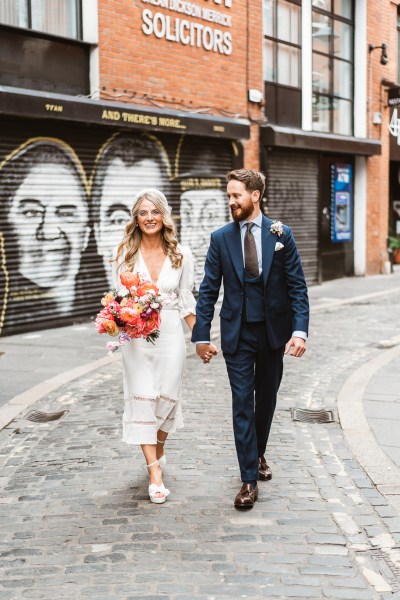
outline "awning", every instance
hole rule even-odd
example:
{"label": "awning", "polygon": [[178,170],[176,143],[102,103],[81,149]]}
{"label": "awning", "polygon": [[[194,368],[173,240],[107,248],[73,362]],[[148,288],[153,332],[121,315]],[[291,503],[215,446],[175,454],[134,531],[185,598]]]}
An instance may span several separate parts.
{"label": "awning", "polygon": [[379,140],[365,139],[321,133],[313,131],[307,131],[291,128],[282,127],[275,125],[268,125],[260,128],[262,145],[273,147],[285,147],[298,150],[310,150],[315,151],[368,156],[377,155],[381,155],[381,144]]}
{"label": "awning", "polygon": [[88,124],[110,125],[128,129],[136,129],[152,131],[159,131],[231,139],[248,139],[250,135],[250,125],[249,120],[220,117],[189,112],[149,108],[130,104],[89,99],[45,92],[40,92],[4,86],[0,86],[0,115],[9,115],[29,118],[48,119],[80,122]]}

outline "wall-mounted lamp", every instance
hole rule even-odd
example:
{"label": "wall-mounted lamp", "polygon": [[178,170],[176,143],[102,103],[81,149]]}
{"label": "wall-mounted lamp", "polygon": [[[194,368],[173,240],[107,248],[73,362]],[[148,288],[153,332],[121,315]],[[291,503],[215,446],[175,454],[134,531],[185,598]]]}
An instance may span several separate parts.
{"label": "wall-mounted lamp", "polygon": [[384,42],[379,46],[375,46],[371,44],[370,43],[368,47],[369,53],[376,49],[381,49],[381,53],[380,62],[382,65],[386,65],[388,62],[387,50],[387,46]]}

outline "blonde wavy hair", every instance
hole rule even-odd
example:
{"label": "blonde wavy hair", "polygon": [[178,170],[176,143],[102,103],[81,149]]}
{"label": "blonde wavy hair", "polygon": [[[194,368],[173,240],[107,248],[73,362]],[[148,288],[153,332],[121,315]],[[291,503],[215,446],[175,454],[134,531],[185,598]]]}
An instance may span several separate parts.
{"label": "blonde wavy hair", "polygon": [[159,210],[162,216],[163,226],[161,237],[163,249],[166,255],[170,258],[173,268],[178,269],[182,264],[183,256],[178,247],[178,242],[176,236],[176,228],[171,216],[171,211],[166,198],[163,193],[156,189],[149,188],[140,191],[135,197],[131,213],[133,219],[127,223],[123,240],[118,246],[117,255],[111,262],[117,261],[117,268],[124,265],[131,271],[134,267],[140,247],[142,238],[142,232],[138,225],[138,214],[142,200],[147,200],[153,203],[155,207]]}

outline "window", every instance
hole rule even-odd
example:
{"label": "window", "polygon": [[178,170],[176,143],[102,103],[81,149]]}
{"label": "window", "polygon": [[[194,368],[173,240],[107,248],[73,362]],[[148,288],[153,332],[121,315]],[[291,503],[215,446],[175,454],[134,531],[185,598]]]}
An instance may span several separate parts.
{"label": "window", "polygon": [[288,0],[264,0],[263,7],[264,41],[264,80],[283,85],[300,88],[300,6]]}
{"label": "window", "polygon": [[265,84],[266,108],[266,114],[270,121],[283,125],[300,126],[301,108],[301,0],[263,0],[263,73]]}
{"label": "window", "polygon": [[33,30],[55,35],[76,39],[81,39],[81,0],[1,0],[0,5],[0,23],[4,24]]}
{"label": "window", "polygon": [[323,132],[331,132],[343,135],[353,135],[353,72],[354,0],[312,0],[313,10],[312,14],[313,84],[313,130]]}

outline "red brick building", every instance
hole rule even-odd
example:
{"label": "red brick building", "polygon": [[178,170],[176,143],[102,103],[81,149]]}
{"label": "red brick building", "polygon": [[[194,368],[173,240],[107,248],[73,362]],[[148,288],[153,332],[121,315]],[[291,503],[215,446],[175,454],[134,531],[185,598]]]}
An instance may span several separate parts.
{"label": "red brick building", "polygon": [[[396,202],[400,197],[400,160],[387,126],[394,110],[388,107],[388,91],[394,95],[398,78],[398,3],[386,0],[378,6],[371,0],[75,0],[55,5],[44,0],[26,3],[26,9],[11,0],[4,0],[0,7],[0,250],[2,255],[0,333],[67,322],[93,312],[96,300],[109,283],[109,261],[126,222],[134,194],[143,187],[155,186],[163,189],[171,201],[181,241],[192,246],[196,264],[195,281],[199,284],[210,232],[229,220],[224,190],[226,170],[242,166],[264,170],[268,183],[263,208],[270,217],[283,220],[293,227],[309,284],[346,275],[384,272],[388,267],[387,237],[389,224],[396,229]],[[386,44],[388,61],[382,60],[382,44]]]}

